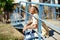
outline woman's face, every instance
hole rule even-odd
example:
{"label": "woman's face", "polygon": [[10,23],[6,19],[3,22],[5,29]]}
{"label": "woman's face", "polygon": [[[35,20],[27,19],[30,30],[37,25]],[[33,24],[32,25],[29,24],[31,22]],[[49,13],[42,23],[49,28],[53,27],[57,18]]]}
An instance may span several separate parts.
{"label": "woman's face", "polygon": [[34,14],[35,12],[35,8],[33,7],[31,7],[29,11],[30,13]]}

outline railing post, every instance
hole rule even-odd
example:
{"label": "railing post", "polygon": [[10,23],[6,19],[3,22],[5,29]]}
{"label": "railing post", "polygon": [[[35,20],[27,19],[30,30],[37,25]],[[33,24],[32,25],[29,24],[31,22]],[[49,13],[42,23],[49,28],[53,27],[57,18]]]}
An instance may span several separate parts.
{"label": "railing post", "polygon": [[18,13],[18,7],[16,7],[15,12]]}
{"label": "railing post", "polygon": [[27,23],[28,17],[28,10],[29,6],[27,2],[26,5],[26,10],[25,8],[26,13],[26,16],[25,23]]}
{"label": "railing post", "polygon": [[[56,20],[56,11],[55,7],[51,7],[53,8],[53,19]],[[54,4],[54,1],[56,0],[52,0],[52,4]]]}
{"label": "railing post", "polygon": [[[42,19],[43,7],[42,5],[39,5],[39,13],[38,14],[39,18],[41,18]],[[38,20],[38,33],[41,34],[42,22],[41,20]],[[39,35],[38,34],[38,39],[41,40],[41,36]]]}
{"label": "railing post", "polygon": [[13,10],[13,13],[15,13],[15,10]]}
{"label": "railing post", "polygon": [[18,4],[20,5],[20,9],[19,10],[21,16],[21,2]]}
{"label": "railing post", "polygon": [[20,1],[19,5],[20,5],[19,11],[20,17],[22,20],[22,15],[21,17],[22,11],[22,6]]}

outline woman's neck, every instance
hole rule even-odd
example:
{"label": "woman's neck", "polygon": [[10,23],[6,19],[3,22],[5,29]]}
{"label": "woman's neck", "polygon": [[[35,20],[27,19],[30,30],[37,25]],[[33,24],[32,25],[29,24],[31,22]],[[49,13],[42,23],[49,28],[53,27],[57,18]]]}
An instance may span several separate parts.
{"label": "woman's neck", "polygon": [[30,13],[33,15],[34,14],[38,14],[36,13]]}

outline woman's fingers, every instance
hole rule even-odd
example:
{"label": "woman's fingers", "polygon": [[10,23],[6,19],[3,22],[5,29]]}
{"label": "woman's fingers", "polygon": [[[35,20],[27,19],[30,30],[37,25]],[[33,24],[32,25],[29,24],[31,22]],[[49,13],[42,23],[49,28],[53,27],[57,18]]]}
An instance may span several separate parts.
{"label": "woman's fingers", "polygon": [[23,34],[26,29],[26,27],[23,28]]}

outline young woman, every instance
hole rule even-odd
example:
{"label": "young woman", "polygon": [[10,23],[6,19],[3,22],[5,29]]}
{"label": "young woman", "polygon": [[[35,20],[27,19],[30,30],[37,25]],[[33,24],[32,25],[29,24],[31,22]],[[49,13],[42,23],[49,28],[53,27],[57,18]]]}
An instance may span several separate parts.
{"label": "young woman", "polygon": [[[33,17],[31,15],[31,20],[28,21],[27,25],[25,25],[24,29],[23,27],[23,32],[28,29],[33,29],[38,28],[37,24],[37,20]],[[33,16],[38,16],[37,11],[38,13],[38,8],[34,6],[32,6],[29,11]]]}
{"label": "young woman", "polygon": [[[32,15],[33,15],[32,17],[31,15],[31,20],[28,21],[27,25],[24,26],[23,31],[23,32],[29,29],[32,30],[30,29],[35,29],[33,30],[37,31],[38,25],[38,20],[36,19],[37,17],[38,18],[38,8],[36,6],[32,6],[29,11]],[[48,28],[44,22],[42,22],[42,25],[45,30],[41,31],[44,32],[45,32],[45,34],[49,35],[49,31]],[[35,18],[33,17],[34,15],[36,17],[36,18]],[[37,35],[36,34],[36,36],[37,36]]]}
{"label": "young woman", "polygon": [[[33,16],[39,17],[38,16],[37,12],[38,14],[38,8],[34,6],[31,6],[30,10],[29,8],[29,13],[33,15],[32,17],[30,14],[29,18],[30,16],[28,23],[24,26],[23,31],[24,32],[27,30],[31,32],[33,32],[33,28],[36,32],[38,27],[37,24],[38,26],[37,18],[36,20]],[[25,36],[25,40],[33,40],[31,39],[26,39],[26,38]],[[34,35],[33,33],[31,36]],[[35,36],[37,36],[36,33]]]}

